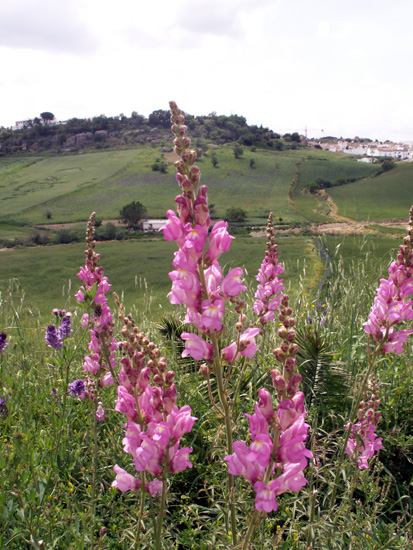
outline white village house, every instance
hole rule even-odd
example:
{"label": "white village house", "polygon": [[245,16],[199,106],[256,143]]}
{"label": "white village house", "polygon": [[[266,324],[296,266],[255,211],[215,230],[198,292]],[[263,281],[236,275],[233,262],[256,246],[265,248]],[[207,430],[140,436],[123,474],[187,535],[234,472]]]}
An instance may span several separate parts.
{"label": "white village house", "polygon": [[167,220],[165,219],[149,219],[147,220],[143,220],[141,224],[141,229],[144,231],[157,231],[166,224]]}

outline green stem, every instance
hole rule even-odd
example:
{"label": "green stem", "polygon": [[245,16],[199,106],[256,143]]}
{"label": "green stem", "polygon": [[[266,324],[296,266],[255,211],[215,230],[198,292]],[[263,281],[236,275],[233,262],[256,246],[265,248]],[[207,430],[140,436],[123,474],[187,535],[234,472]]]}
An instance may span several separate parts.
{"label": "green stem", "polygon": [[[217,333],[213,332],[211,335],[211,339],[214,350],[215,373],[217,378],[218,392],[224,418],[227,444],[227,451],[229,455],[233,453],[232,419],[230,409],[227,398],[223,377],[223,371],[220,356],[220,352]],[[231,520],[232,542],[235,547],[237,545],[236,514],[234,496],[235,479],[233,475],[228,473],[228,504],[230,512]],[[198,269],[199,279],[203,289],[205,296],[208,296],[207,286],[206,284],[203,266],[202,263]]]}
{"label": "green stem", "polygon": [[135,540],[135,550],[138,550],[139,546],[139,542],[141,530],[142,520],[144,512],[145,499],[146,495],[145,487],[146,483],[145,476],[145,472],[141,472],[141,487],[140,508],[138,522],[138,527]]}
{"label": "green stem", "polygon": [[[220,357],[220,353],[217,335],[213,332],[211,339],[214,347],[215,365],[215,369],[218,387],[219,396],[223,411],[225,425],[227,444],[227,449],[228,455],[233,454],[233,440],[231,414],[224,387],[222,368]],[[233,475],[228,473],[228,497],[231,519],[232,541],[234,546],[237,546],[236,518],[236,514],[234,496],[234,492],[235,480]]]}
{"label": "green stem", "polygon": [[242,550],[247,550],[248,548],[249,543],[255,532],[256,526],[257,526],[257,522],[259,519],[259,511],[254,508],[253,512],[252,512],[250,521],[247,533],[246,534],[242,548]]}
{"label": "green stem", "polygon": [[162,478],[162,483],[163,481],[161,500],[160,509],[157,526],[156,539],[156,547],[155,545],[156,550],[161,550],[161,543],[162,527],[165,510],[166,504],[167,482],[168,469],[169,459],[169,448],[166,449],[164,464],[164,470]]}
{"label": "green stem", "polygon": [[97,431],[97,419],[96,415],[97,407],[97,402],[98,401],[94,400],[92,409],[93,419],[92,418],[93,426],[93,436],[94,440],[93,445],[93,459],[92,482],[92,500],[91,513],[92,517],[91,528],[91,535],[90,546],[92,550],[93,550],[94,546],[94,536],[96,520],[96,482],[98,459],[98,454]]}

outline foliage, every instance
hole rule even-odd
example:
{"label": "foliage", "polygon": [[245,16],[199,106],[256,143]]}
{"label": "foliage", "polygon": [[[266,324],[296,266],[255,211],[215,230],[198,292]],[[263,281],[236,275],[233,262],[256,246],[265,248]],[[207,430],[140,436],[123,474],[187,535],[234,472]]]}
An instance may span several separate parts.
{"label": "foliage", "polygon": [[[91,449],[90,410],[87,402],[68,396],[64,416],[62,397],[65,392],[65,364],[59,350],[50,350],[43,342],[43,329],[51,321],[50,314],[39,316],[32,308],[30,315],[20,289],[14,286],[1,295],[0,327],[7,327],[9,345],[1,356],[2,390],[7,401],[8,418],[0,424],[2,446],[0,453],[2,471],[0,499],[5,513],[0,544],[11,550],[29,549],[41,540],[46,547],[90,548]],[[371,550],[385,546],[402,549],[409,547],[409,513],[413,497],[410,487],[409,467],[413,447],[409,435],[413,406],[407,387],[413,374],[409,349],[403,357],[390,358],[379,366],[383,397],[383,418],[382,433],[386,448],[370,471],[356,473],[348,460],[343,466],[348,484],[343,484],[338,507],[331,521],[328,506],[332,481],[332,457],[338,445],[340,416],[346,409],[344,402],[331,413],[318,398],[307,419],[313,426],[310,445],[316,458],[307,473],[310,485],[299,494],[286,494],[280,499],[279,508],[259,530],[253,547],[262,550],[312,547],[321,549],[353,547],[357,550]],[[224,479],[214,468],[223,442],[221,418],[204,401],[205,385],[191,362],[181,363],[180,352],[172,343],[165,346],[165,353],[176,369],[180,396],[198,412],[191,444],[195,448],[194,469],[180,474],[170,487],[170,515],[166,522],[165,547],[193,550],[195,544],[200,548],[229,549],[221,501]],[[374,281],[387,270],[383,254],[378,248],[363,261],[356,239],[350,239],[353,243],[345,253],[346,263],[342,264],[338,253],[324,303],[328,304],[330,318],[323,328],[322,339],[329,342],[327,352],[346,360],[346,370],[353,376],[363,361],[359,330],[372,302],[371,293],[354,304],[367,280],[374,291]],[[111,490],[113,464],[121,460],[122,421],[109,405],[105,423],[99,427],[99,463],[100,490],[97,496],[97,521],[94,544],[104,550],[122,550],[135,544],[137,505],[136,498]],[[72,324],[75,331],[67,343],[66,359],[70,358],[70,381],[82,377],[80,358],[87,352],[88,333],[81,327],[79,313],[74,312]],[[253,366],[254,377],[245,387],[241,414],[251,410],[256,378],[267,371],[272,360],[269,354],[267,359]],[[158,329],[149,322],[155,311],[141,307],[141,326],[154,335]],[[237,508],[240,522],[251,498],[246,485],[241,484],[242,497]],[[179,318],[160,320],[166,334],[172,335],[179,330]],[[306,305],[299,326],[304,326],[313,310],[325,311],[316,306]],[[146,507],[143,518],[145,525],[151,525],[156,510]],[[115,402],[115,395],[109,386],[105,391],[105,403]],[[109,259],[107,245],[100,245],[106,270]],[[147,534],[142,540],[143,547],[151,548],[151,538]],[[83,246],[77,245],[75,256],[80,264]],[[57,438],[62,417],[66,421],[58,443]],[[351,255],[358,260],[358,267],[351,265]],[[170,261],[172,250],[163,253]],[[118,282],[110,269],[112,282]],[[60,298],[56,294],[53,299],[56,305]],[[363,265],[367,272],[356,271]],[[349,348],[349,334],[354,344]]]}
{"label": "foliage", "polygon": [[247,214],[245,210],[241,208],[231,207],[226,210],[225,215],[225,220],[232,221],[243,221],[247,218]]}
{"label": "foliage", "polygon": [[51,121],[55,119],[55,117],[53,113],[49,112],[42,112],[40,115],[41,119],[46,123]]}
{"label": "foliage", "polygon": [[243,156],[243,153],[244,151],[242,147],[238,145],[236,145],[233,149],[234,157],[237,159]]}
{"label": "foliage", "polygon": [[121,209],[119,213],[120,219],[130,227],[135,227],[139,224],[140,220],[147,216],[147,210],[145,206],[138,201],[133,201],[126,205]]}

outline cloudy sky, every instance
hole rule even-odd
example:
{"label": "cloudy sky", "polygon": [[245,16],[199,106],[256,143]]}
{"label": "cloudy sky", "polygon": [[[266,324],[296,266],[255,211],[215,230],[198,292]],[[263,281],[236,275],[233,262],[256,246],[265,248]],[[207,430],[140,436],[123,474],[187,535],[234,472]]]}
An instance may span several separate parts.
{"label": "cloudy sky", "polygon": [[412,70],[413,42],[413,0],[234,0],[140,0],[11,0],[0,4],[0,126],[12,126],[16,121],[34,117],[45,111],[52,111],[58,119],[126,114],[136,111],[146,116],[156,109],[167,109],[169,100],[174,99],[183,110],[192,114],[237,114],[245,116],[249,124],[261,124],[277,131],[303,131],[307,127],[309,136],[367,137],[380,139],[413,140],[413,74]]}

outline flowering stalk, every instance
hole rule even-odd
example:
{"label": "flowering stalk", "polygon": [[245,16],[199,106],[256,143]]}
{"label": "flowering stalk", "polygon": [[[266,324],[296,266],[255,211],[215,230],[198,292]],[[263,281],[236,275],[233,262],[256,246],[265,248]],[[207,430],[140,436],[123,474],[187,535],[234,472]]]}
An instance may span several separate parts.
{"label": "flowering stalk", "polygon": [[282,366],[282,372],[277,369],[272,370],[271,374],[278,399],[277,413],[274,409],[270,392],[262,387],[258,393],[260,400],[254,409],[255,413],[248,416],[250,425],[251,444],[249,448],[244,441],[235,441],[234,446],[235,453],[224,458],[228,463],[229,471],[235,475],[240,475],[252,484],[256,493],[255,508],[251,513],[249,527],[244,540],[242,548],[246,550],[254,534],[258,521],[264,514],[279,509],[275,497],[289,490],[298,492],[307,482],[302,471],[307,465],[307,459],[312,457],[312,453],[304,447],[309,425],[305,423],[304,393],[298,391],[302,376],[295,373],[296,363],[295,356],[299,347],[294,343],[295,335],[294,327],[295,323],[289,303],[289,296],[284,294],[279,298],[281,309],[278,317],[282,325],[277,334],[283,339],[281,346],[273,351],[275,358]]}
{"label": "flowering stalk", "polygon": [[[73,332],[71,326],[71,312],[66,312],[66,310],[53,309],[53,313],[60,324],[58,327],[53,324],[47,326],[45,334],[45,341],[48,347],[58,350],[62,350],[61,354],[55,355],[55,363],[60,369],[60,373],[62,381],[64,380],[64,389],[61,416],[60,428],[57,434],[55,448],[55,454],[59,453],[60,440],[65,424],[65,419],[67,399],[67,391],[69,384],[69,379],[70,367],[76,353],[71,352],[64,344]],[[64,373],[64,363],[66,363],[66,368]]]}
{"label": "flowering stalk", "polygon": [[90,379],[88,384],[89,388],[88,395],[92,403],[93,446],[92,501],[92,514],[93,520],[91,528],[91,544],[93,549],[95,521],[96,497],[96,479],[98,458],[97,423],[105,420],[105,412],[97,395],[99,388],[108,385],[113,385],[116,378],[114,368],[116,364],[115,353],[118,347],[113,334],[114,323],[110,309],[107,303],[106,293],[110,288],[107,277],[104,276],[103,268],[98,266],[100,255],[95,252],[96,241],[94,240],[95,232],[94,226],[96,216],[93,211],[88,222],[86,232],[86,238],[87,248],[85,252],[86,258],[85,266],[80,268],[78,276],[83,283],[75,296],[86,312],[83,316],[82,323],[85,328],[89,327],[91,339],[88,347],[91,353],[84,358],[83,370],[96,378],[94,384]]}
{"label": "flowering stalk", "polygon": [[[123,321],[122,336],[126,339],[118,345],[123,353],[119,378],[118,395],[116,410],[125,414],[128,420],[125,436],[123,440],[124,451],[132,456],[136,472],[141,472],[141,479],[135,478],[117,465],[113,468],[117,476],[111,486],[118,487],[122,492],[141,490],[141,510],[145,490],[154,497],[161,495],[160,510],[155,539],[155,549],[159,550],[161,546],[162,523],[165,512],[168,474],[193,468],[188,456],[192,451],[192,447],[180,447],[180,441],[183,435],[191,431],[196,418],[191,416],[190,406],[184,406],[180,409],[176,406],[177,392],[174,382],[175,373],[167,370],[166,358],[162,356],[160,350],[139,330],[131,316],[125,316],[123,308],[116,297],[120,310],[120,317]],[[152,481],[146,482],[145,473],[151,477]],[[140,517],[138,529],[140,531]]]}
{"label": "flowering stalk", "polygon": [[[389,277],[381,280],[368,321],[364,323],[364,329],[368,336],[368,368],[359,387],[350,417],[337,466],[330,503],[330,510],[333,510],[341,467],[345,452],[351,457],[357,457],[356,449],[362,450],[358,458],[358,465],[360,469],[368,468],[367,460],[373,456],[375,452],[383,448],[381,441],[375,434],[375,429],[380,417],[376,383],[372,376],[373,370],[379,357],[389,353],[402,354],[404,345],[413,329],[398,329],[398,325],[407,320],[413,320],[413,301],[407,298],[413,294],[413,205],[410,210],[407,234],[399,248],[396,261],[393,261],[388,269]],[[369,383],[373,393],[366,403],[361,401]],[[359,443],[355,440],[356,435],[362,438],[363,444],[363,450],[359,447]],[[357,417],[359,422],[355,423]]]}
{"label": "flowering stalk", "polygon": [[280,306],[283,297],[282,293],[284,289],[283,280],[278,278],[284,271],[281,263],[278,262],[278,246],[275,242],[274,228],[273,223],[273,214],[272,211],[269,215],[267,226],[267,248],[264,259],[259,270],[256,278],[259,283],[255,296],[256,299],[253,306],[253,310],[257,316],[257,325],[260,326],[262,331],[265,331],[265,325],[270,321],[274,320],[275,313]]}
{"label": "flowering stalk", "polygon": [[[186,306],[185,322],[195,325],[199,334],[183,332],[182,337],[185,343],[184,357],[189,355],[196,361],[205,361],[202,367],[204,376],[209,380],[210,373],[214,374],[217,381],[220,404],[220,411],[224,420],[228,453],[233,453],[232,414],[228,399],[227,385],[233,364],[240,356],[252,358],[256,351],[255,336],[261,331],[257,328],[246,328],[247,319],[243,311],[247,304],[238,296],[246,288],[241,279],[243,272],[242,268],[234,268],[224,277],[218,260],[222,253],[229,250],[233,238],[228,232],[228,224],[222,220],[215,224],[209,234],[210,220],[207,198],[208,187],[199,185],[200,171],[195,164],[196,152],[189,148],[190,144],[183,116],[175,103],[170,102],[172,129],[175,136],[175,151],[180,158],[175,164],[177,171],[177,179],[182,192],[175,200],[177,204],[178,216],[170,209],[167,213],[168,221],[162,229],[166,240],[172,240],[177,242],[179,249],[175,254],[173,265],[175,269],[169,275],[172,280],[172,289],[168,296],[172,304],[182,304]],[[236,340],[226,348],[221,349],[221,339],[225,332],[224,318],[229,304],[233,306],[239,317],[236,327],[237,335]],[[228,494],[233,544],[237,545],[237,538],[235,516],[235,505],[233,496],[234,482],[233,475],[228,476]],[[229,367],[224,374],[224,362]]]}
{"label": "flowering stalk", "polygon": [[[361,401],[357,415],[358,422],[352,425],[350,429],[350,435],[344,452],[352,458],[357,458],[358,466],[360,470],[369,468],[368,459],[373,457],[374,453],[383,448],[382,439],[377,437],[375,430],[382,414],[378,411],[380,404],[380,400],[378,396],[378,385],[373,374],[368,382],[369,388],[364,394],[364,400]],[[350,428],[347,424],[345,427]]]}

